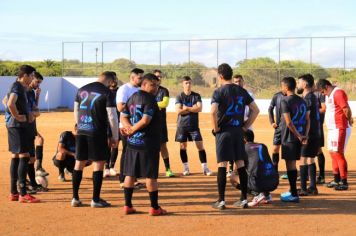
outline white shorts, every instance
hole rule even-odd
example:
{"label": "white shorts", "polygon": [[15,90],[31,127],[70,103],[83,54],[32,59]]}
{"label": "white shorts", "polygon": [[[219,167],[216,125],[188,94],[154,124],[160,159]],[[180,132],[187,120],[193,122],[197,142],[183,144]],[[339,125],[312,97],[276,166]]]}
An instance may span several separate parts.
{"label": "white shorts", "polygon": [[328,132],[327,142],[328,146],[328,150],[334,152],[344,153],[346,149],[347,144],[351,134],[351,128],[346,128],[348,129],[329,129]]}

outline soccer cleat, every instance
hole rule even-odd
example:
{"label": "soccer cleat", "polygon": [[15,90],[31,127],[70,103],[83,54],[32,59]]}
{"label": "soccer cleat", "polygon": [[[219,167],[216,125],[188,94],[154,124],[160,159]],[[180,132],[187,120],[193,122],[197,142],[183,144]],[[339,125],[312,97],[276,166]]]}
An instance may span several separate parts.
{"label": "soccer cleat", "polygon": [[81,207],[83,205],[81,201],[78,199],[73,198],[71,202],[71,207]]}
{"label": "soccer cleat", "polygon": [[40,176],[44,177],[49,175],[49,173],[44,170],[46,169],[40,168],[36,170],[36,176]]}
{"label": "soccer cleat", "polygon": [[132,214],[136,213],[136,209],[132,207],[124,206],[123,209],[123,211],[125,215]]}
{"label": "soccer cleat", "polygon": [[219,201],[219,200],[215,202],[212,204],[212,207],[215,209],[223,210],[226,209],[225,202],[226,201]]}
{"label": "soccer cleat", "polygon": [[298,190],[298,195],[301,196],[308,196],[308,191],[301,189]]}
{"label": "soccer cleat", "polygon": [[23,196],[20,195],[18,201],[21,203],[39,203],[40,201],[41,200],[37,199],[29,194],[27,194]]}
{"label": "soccer cleat", "polygon": [[290,202],[299,203],[299,196],[294,196],[290,194],[290,195],[281,196],[280,198],[282,202]]}
{"label": "soccer cleat", "polygon": [[99,199],[99,202],[95,202],[93,199],[91,202],[91,207],[94,208],[103,208],[110,207],[111,205],[111,204],[102,199]]}
{"label": "soccer cleat", "polygon": [[110,170],[109,169],[105,169],[103,175],[104,178],[106,178],[110,176]]}
{"label": "soccer cleat", "polygon": [[167,213],[168,212],[160,207],[157,209],[155,209],[151,207],[149,210],[149,215],[154,216],[166,215]]}
{"label": "soccer cleat", "polygon": [[260,194],[254,197],[252,201],[248,203],[249,208],[250,207],[254,207],[257,206],[262,202],[265,200],[266,200],[265,195],[262,193],[260,193]]}
{"label": "soccer cleat", "polygon": [[114,168],[110,168],[109,172],[111,177],[114,177],[118,175],[116,174],[118,174]]}
{"label": "soccer cleat", "polygon": [[318,176],[316,182],[316,184],[325,184],[325,178],[321,176]]}
{"label": "soccer cleat", "polygon": [[9,196],[9,200],[12,201],[18,201],[19,199],[19,193],[15,193],[17,194],[10,194]]}
{"label": "soccer cleat", "polygon": [[36,189],[34,188],[36,187],[33,187],[30,185],[29,184],[26,188],[26,192],[29,194],[33,195],[37,193]]}
{"label": "soccer cleat", "polygon": [[328,188],[334,188],[340,184],[334,181],[332,181],[326,184],[327,189]]}
{"label": "soccer cleat", "polygon": [[213,174],[212,170],[211,172],[209,168],[205,168],[203,172],[203,174],[207,176],[211,176]]}
{"label": "soccer cleat", "polygon": [[167,169],[166,173],[166,177],[175,177],[175,175],[172,171],[171,169]]}
{"label": "soccer cleat", "polygon": [[189,168],[184,168],[184,170],[182,174],[184,175],[182,176],[189,176],[190,174]]}
{"label": "soccer cleat", "polygon": [[61,182],[65,182],[66,180],[64,174],[60,174],[58,177],[58,180]]}
{"label": "soccer cleat", "polygon": [[34,187],[34,190],[37,192],[47,192],[50,190],[48,188],[44,187],[41,185],[36,185],[38,186]]}
{"label": "soccer cleat", "polygon": [[272,195],[270,194],[266,197],[265,195],[265,199],[260,203],[267,204],[271,204],[273,200],[272,197]]}
{"label": "soccer cleat", "polygon": [[240,200],[234,203],[233,206],[244,209],[247,208],[248,208],[248,202],[245,198],[245,200]]}
{"label": "soccer cleat", "polygon": [[339,185],[338,185],[333,188],[337,191],[344,191],[348,190],[348,184],[345,184],[341,182],[340,181]]}
{"label": "soccer cleat", "polygon": [[286,174],[282,174],[284,175],[281,175],[280,179],[284,179],[287,180],[288,179],[288,175]]}

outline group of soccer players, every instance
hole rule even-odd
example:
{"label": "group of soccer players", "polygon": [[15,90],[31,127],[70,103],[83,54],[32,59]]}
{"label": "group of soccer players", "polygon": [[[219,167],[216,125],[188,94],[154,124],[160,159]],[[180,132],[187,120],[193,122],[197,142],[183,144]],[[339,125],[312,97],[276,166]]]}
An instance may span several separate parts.
{"label": "group of soccer players", "polygon": [[[119,139],[123,145],[120,163],[120,185],[124,190],[125,203],[123,211],[126,215],[137,212],[132,203],[134,189],[145,185],[137,181],[144,177],[151,204],[148,214],[156,216],[168,213],[158,203],[158,183],[159,159],[160,153],[164,162],[167,177],[175,177],[170,167],[169,154],[167,147],[168,135],[166,116],[166,109],[169,103],[169,91],[161,85],[162,73],[159,69],[145,75],[143,70],[136,68],[131,71],[129,82],[118,88],[116,72],[106,71],[101,74],[97,81],[86,85],[79,89],[75,97],[74,110],[75,124],[72,131],[62,133],[53,162],[59,168],[59,180],[65,181],[65,171],[72,176],[73,197],[71,207],[83,206],[79,194],[84,167],[93,164],[93,195],[90,207],[107,207],[111,204],[100,197],[101,188],[104,177],[117,175],[114,167],[118,153]],[[323,116],[324,112],[328,131],[328,147],[332,160],[334,180],[326,185],[339,190],[347,190],[347,164],[344,153],[351,130],[352,116],[345,92],[324,79],[319,80],[316,86],[312,75],[306,74],[296,79],[292,77],[282,78],[281,89],[272,99],[269,111],[270,122],[275,131],[273,142],[274,147],[272,158],[274,167],[278,173],[279,154],[281,148],[281,158],[285,160],[290,190],[280,195],[283,202],[299,202],[299,196],[314,195],[319,194],[316,184],[325,182],[325,159],[321,149],[324,143],[323,126]],[[218,210],[226,209],[225,192],[227,177],[231,175],[231,182],[239,178],[237,188],[241,190],[240,199],[234,203],[235,207],[245,208],[256,205],[263,200],[267,203],[272,202],[269,192],[262,193],[249,204],[247,199],[249,174],[246,170],[249,158],[245,143],[254,143],[252,125],[260,112],[251,93],[243,89],[243,76],[233,76],[233,69],[225,63],[218,66],[218,78],[221,86],[214,91],[211,101],[211,118],[212,130],[216,143],[218,200],[211,205]],[[6,124],[9,138],[9,149],[12,154],[10,170],[11,176],[11,201],[36,203],[40,201],[27,193],[26,176],[28,172],[31,184],[38,188],[34,178],[34,137],[39,136],[35,124],[35,119],[39,114],[37,106],[35,90],[43,79],[31,66],[24,65],[20,68],[17,80],[11,87],[7,96]],[[183,176],[190,175],[187,151],[187,141],[195,141],[204,175],[213,175],[207,165],[207,160],[199,125],[198,113],[202,111],[202,103],[201,96],[192,90],[192,79],[188,76],[183,76],[182,81],[183,91],[176,97],[177,128],[175,140],[180,146],[180,157],[183,164]],[[299,161],[299,173],[301,189],[297,190],[297,161]],[[320,173],[317,179],[315,159],[318,155]],[[229,163],[232,172],[226,171]],[[44,171],[40,165],[38,169]],[[19,193],[17,187],[19,181]]]}

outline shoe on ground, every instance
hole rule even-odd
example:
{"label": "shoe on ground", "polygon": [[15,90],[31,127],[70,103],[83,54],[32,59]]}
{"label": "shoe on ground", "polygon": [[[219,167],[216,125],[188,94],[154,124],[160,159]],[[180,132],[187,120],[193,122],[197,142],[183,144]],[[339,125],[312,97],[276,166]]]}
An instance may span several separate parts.
{"label": "shoe on ground", "polygon": [[97,201],[96,203],[93,199],[91,202],[91,207],[94,208],[103,208],[110,207],[111,205],[111,204],[102,199],[99,199],[98,203]]}
{"label": "shoe on ground", "polygon": [[171,169],[167,169],[166,172],[166,177],[175,177],[175,175],[172,171]]}
{"label": "shoe on ground", "polygon": [[212,170],[211,172],[209,168],[205,168],[203,171],[203,174],[207,176],[211,176],[213,174]]}
{"label": "shoe on ground", "polygon": [[114,168],[110,168],[109,172],[111,177],[114,177],[118,175],[116,174],[118,174]]}
{"label": "shoe on ground", "polygon": [[149,215],[154,216],[166,215],[167,213],[168,212],[160,207],[157,209],[155,209],[151,207],[149,210]]}
{"label": "shoe on ground", "polygon": [[288,179],[288,175],[286,174],[282,174],[284,175],[281,175],[280,179],[288,180],[286,179]]}
{"label": "shoe on ground", "polygon": [[17,194],[10,194],[9,196],[9,200],[12,201],[18,201],[19,199],[19,193],[15,193]]}
{"label": "shoe on ground", "polygon": [[37,192],[35,188],[36,187],[33,187],[30,185],[26,187],[26,192],[31,195],[33,195],[37,193]]}
{"label": "shoe on ground", "polygon": [[125,215],[132,214],[136,213],[136,209],[132,207],[124,206],[123,209],[123,211]]}
{"label": "shoe on ground", "polygon": [[243,209],[248,208],[248,202],[245,198],[245,200],[240,200],[234,203],[233,206],[236,207],[241,208]]}
{"label": "shoe on ground", "polygon": [[104,178],[106,178],[110,176],[110,170],[109,169],[105,169],[103,175]]}
{"label": "shoe on ground", "polygon": [[299,203],[299,198],[298,196],[294,196],[290,194],[290,195],[281,196],[280,198],[282,202],[290,202]]}
{"label": "shoe on ground", "polygon": [[71,207],[81,207],[83,205],[81,201],[78,199],[73,198],[71,202]]}
{"label": "shoe on ground", "polygon": [[330,182],[326,184],[326,187],[329,188],[334,188],[340,184],[338,183],[333,180],[333,181]]}
{"label": "shoe on ground", "polygon": [[271,204],[273,200],[272,197],[272,195],[270,194],[266,197],[265,195],[265,199],[260,203],[267,204]]}
{"label": "shoe on ground", "polygon": [[122,190],[124,187],[124,183],[120,183],[119,185]]}
{"label": "shoe on ground", "polygon": [[299,189],[298,191],[298,195],[301,196],[308,196],[308,191],[307,190]]}
{"label": "shoe on ground", "polygon": [[309,195],[315,195],[313,196],[318,195],[318,189],[316,188],[308,188],[307,191]]}
{"label": "shoe on ground", "polygon": [[147,186],[145,184],[140,182],[136,182],[134,185],[134,189],[138,190],[141,189],[145,188]]}
{"label": "shoe on ground", "polygon": [[46,169],[42,168],[38,168],[40,169],[37,169],[35,173],[36,173],[36,176],[40,176],[44,177],[49,175],[49,173],[44,170]]}
{"label": "shoe on ground", "polygon": [[190,174],[190,172],[188,168],[186,170],[185,168],[182,174],[184,175],[182,176],[189,176]]}
{"label": "shoe on ground", "polygon": [[337,191],[344,191],[348,190],[348,184],[346,184],[339,182],[341,183],[333,188]]}
{"label": "shoe on ground", "polygon": [[71,176],[72,176],[72,172],[71,172],[66,168],[65,167],[64,172],[65,174]]}
{"label": "shoe on ground", "polygon": [[248,207],[255,207],[259,205],[261,203],[266,199],[264,194],[262,193],[258,194],[260,195],[255,196],[251,202],[248,202]]}
{"label": "shoe on ground", "polygon": [[217,201],[213,203],[212,206],[215,210],[216,209],[222,210],[226,209],[225,202],[226,201]]}
{"label": "shoe on ground", "polygon": [[231,177],[232,173],[232,171],[230,170],[226,173],[226,177]]}
{"label": "shoe on ground", "polygon": [[39,203],[40,201],[40,200],[34,197],[29,194],[25,194],[27,195],[21,196],[20,194],[18,202],[19,201],[21,203]]}
{"label": "shoe on ground", "polygon": [[61,182],[65,182],[66,180],[64,174],[60,174],[58,177],[58,180]]}
{"label": "shoe on ground", "polygon": [[34,187],[34,190],[37,192],[47,192],[50,190],[48,188],[44,187],[41,185],[36,185],[38,186]]}
{"label": "shoe on ground", "polygon": [[286,197],[291,195],[291,192],[289,191],[283,193],[282,192],[280,196],[282,197]]}
{"label": "shoe on ground", "polygon": [[316,182],[316,184],[325,184],[325,178],[320,176],[318,176]]}

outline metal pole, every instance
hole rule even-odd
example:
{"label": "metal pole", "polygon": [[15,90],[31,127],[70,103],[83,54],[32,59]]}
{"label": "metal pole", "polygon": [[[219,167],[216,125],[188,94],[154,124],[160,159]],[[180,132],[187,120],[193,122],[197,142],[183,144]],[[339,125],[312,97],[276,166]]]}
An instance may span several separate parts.
{"label": "metal pole", "polygon": [[189,75],[191,75],[190,71],[191,73],[191,67],[190,69],[191,65],[191,53],[190,55],[191,51],[191,44],[189,39],[188,44],[188,67]]}
{"label": "metal pole", "polygon": [[82,42],[81,45],[82,46],[81,49],[81,53],[82,59],[81,57],[82,63],[82,76],[84,73],[84,63],[83,65],[84,61],[83,63],[84,59],[84,42]]}
{"label": "metal pole", "polygon": [[248,57],[248,39],[246,39],[245,42],[245,58],[247,61]]}
{"label": "metal pole", "polygon": [[131,53],[132,45],[131,40],[129,43],[129,53],[130,63],[132,60],[132,53],[131,55],[132,51]]}
{"label": "metal pole", "polygon": [[344,37],[344,50],[343,54],[344,66],[344,72],[343,72],[345,75],[346,71],[346,37]]}
{"label": "metal pole", "polygon": [[161,56],[162,51],[161,44],[161,39],[159,42],[159,64],[161,69],[162,65],[162,54]]}
{"label": "metal pole", "polygon": [[279,50],[278,55],[278,80],[280,84],[281,79],[281,75],[280,77],[281,71],[280,65],[281,59],[281,40],[279,37],[278,42],[278,52]]}
{"label": "metal pole", "polygon": [[313,60],[312,56],[313,46],[313,38],[310,38],[310,73],[312,73],[312,72],[313,64],[312,66]]}
{"label": "metal pole", "polygon": [[101,72],[105,71],[104,70],[104,42],[101,43],[102,51],[101,55],[102,53],[102,71]]}
{"label": "metal pole", "polygon": [[98,74],[97,71],[97,60],[98,52],[98,48],[97,47],[95,48],[96,54],[96,65],[95,63],[96,67],[96,71],[95,69],[96,75]]}
{"label": "metal pole", "polygon": [[216,64],[218,68],[219,64],[219,40],[216,40],[216,45],[217,49],[216,54],[217,52],[217,63]]}
{"label": "metal pole", "polygon": [[64,76],[64,42],[62,42],[62,76]]}

